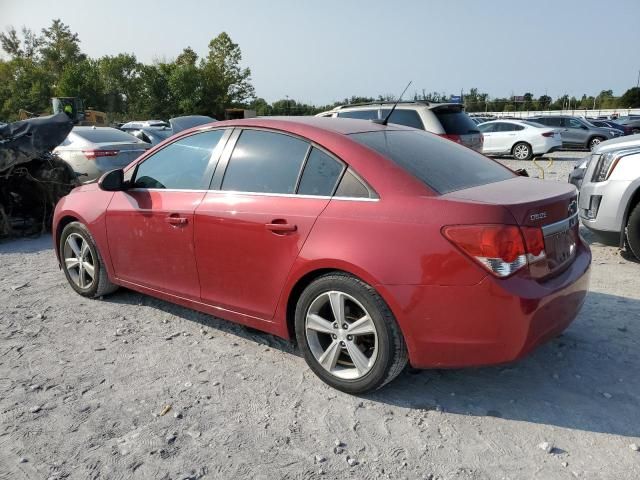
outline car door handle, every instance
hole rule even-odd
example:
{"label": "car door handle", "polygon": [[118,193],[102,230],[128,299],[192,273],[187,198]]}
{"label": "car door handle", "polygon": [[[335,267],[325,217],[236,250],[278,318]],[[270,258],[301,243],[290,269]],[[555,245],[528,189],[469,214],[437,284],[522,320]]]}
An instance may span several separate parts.
{"label": "car door handle", "polygon": [[277,234],[281,234],[292,233],[297,231],[297,225],[293,224],[289,224],[282,220],[274,220],[270,223],[265,224],[265,227],[269,230]]}
{"label": "car door handle", "polygon": [[186,225],[188,222],[188,218],[175,215],[172,215],[165,218],[165,222],[172,225]]}

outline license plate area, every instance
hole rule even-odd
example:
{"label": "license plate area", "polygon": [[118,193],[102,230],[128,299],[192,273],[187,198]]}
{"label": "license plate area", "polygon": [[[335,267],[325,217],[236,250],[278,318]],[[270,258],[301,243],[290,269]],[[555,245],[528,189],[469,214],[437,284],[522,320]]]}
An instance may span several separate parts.
{"label": "license plate area", "polygon": [[571,220],[565,224],[563,229],[557,229],[551,233],[545,235],[544,239],[549,271],[552,272],[572,262],[576,254],[579,237],[577,217],[575,221]]}

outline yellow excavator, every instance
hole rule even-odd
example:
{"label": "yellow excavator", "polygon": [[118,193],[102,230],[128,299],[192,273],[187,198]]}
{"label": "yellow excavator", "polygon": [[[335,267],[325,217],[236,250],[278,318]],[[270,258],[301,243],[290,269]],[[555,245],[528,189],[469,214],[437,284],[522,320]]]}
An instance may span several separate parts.
{"label": "yellow excavator", "polygon": [[[106,113],[91,109],[85,109],[83,100],[77,97],[55,97],[51,99],[53,114],[64,113],[70,117],[74,124],[84,126],[108,126],[107,117]],[[49,111],[41,114],[35,114],[22,109],[19,112],[19,119],[23,120],[40,116],[51,115]]]}

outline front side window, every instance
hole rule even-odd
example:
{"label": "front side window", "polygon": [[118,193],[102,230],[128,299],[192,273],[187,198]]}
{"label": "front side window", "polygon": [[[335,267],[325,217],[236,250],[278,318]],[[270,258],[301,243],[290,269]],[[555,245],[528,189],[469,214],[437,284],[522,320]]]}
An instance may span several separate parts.
{"label": "front side window", "polygon": [[306,163],[299,185],[297,193],[304,195],[313,195],[328,196],[332,195],[338,180],[343,170],[343,165],[339,162],[317,148],[312,148]]}
{"label": "front side window", "polygon": [[368,109],[366,110],[362,110],[340,111],[338,112],[337,116],[343,118],[349,118],[358,119],[371,120],[378,119],[378,109]]}
{"label": "front side window", "polygon": [[577,129],[581,129],[583,128],[583,124],[579,121],[575,119],[571,118],[566,120],[568,120],[568,127],[570,128]]}
{"label": "front side window", "polygon": [[168,189],[193,189],[197,190],[207,188],[210,180],[207,170],[212,153],[221,140],[224,134],[223,129],[194,134],[176,141],[172,143],[143,161],[137,168],[135,175],[134,187],[139,188]]}
{"label": "front side window", "polygon": [[307,142],[285,134],[255,130],[244,130],[238,139],[225,171],[221,190],[266,193],[294,194],[299,173],[307,153],[309,146]]}

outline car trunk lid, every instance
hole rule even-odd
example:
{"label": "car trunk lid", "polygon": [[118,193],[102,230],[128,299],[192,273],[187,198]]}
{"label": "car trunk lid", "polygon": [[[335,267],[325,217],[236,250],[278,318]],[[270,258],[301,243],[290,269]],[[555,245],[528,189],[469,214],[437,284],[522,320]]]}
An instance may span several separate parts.
{"label": "car trunk lid", "polygon": [[446,197],[504,207],[510,212],[518,226],[541,229],[544,240],[545,257],[530,263],[530,272],[533,277],[539,278],[562,270],[574,260],[579,238],[579,229],[577,213],[577,193],[572,185],[554,182],[549,182],[523,177],[518,177],[508,180],[497,182],[449,193]]}
{"label": "car trunk lid", "polygon": [[149,144],[141,142],[134,143],[132,142],[105,142],[93,144],[92,148],[83,150],[83,152],[87,158],[94,158],[99,163],[112,168],[122,168],[130,163],[143,153],[150,148]]}

